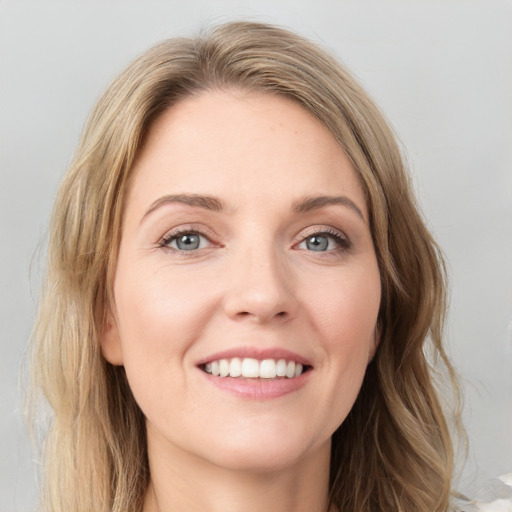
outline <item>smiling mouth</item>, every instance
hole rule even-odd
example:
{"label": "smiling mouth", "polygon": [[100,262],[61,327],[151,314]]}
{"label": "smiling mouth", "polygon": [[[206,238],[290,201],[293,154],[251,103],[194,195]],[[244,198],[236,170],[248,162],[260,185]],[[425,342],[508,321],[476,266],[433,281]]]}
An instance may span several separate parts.
{"label": "smiling mouth", "polygon": [[201,370],[208,374],[219,377],[245,378],[252,379],[277,379],[282,378],[287,379],[291,379],[299,377],[306,372],[311,370],[311,366],[301,364],[292,360],[280,359],[266,359],[260,360],[252,358],[231,358],[229,359],[221,359],[208,362],[199,366]]}

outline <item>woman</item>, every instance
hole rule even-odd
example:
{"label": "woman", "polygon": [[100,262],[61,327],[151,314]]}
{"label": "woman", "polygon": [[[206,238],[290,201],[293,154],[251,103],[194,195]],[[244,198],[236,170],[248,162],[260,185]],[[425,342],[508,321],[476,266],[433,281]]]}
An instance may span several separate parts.
{"label": "woman", "polygon": [[52,219],[47,277],[35,332],[33,354],[34,380],[55,412],[45,442],[42,501],[44,510],[147,511],[189,510],[449,511],[453,451],[431,364],[441,364],[455,388],[454,373],[442,346],[445,293],[442,257],[417,210],[397,144],[379,111],[346,70],[317,46],[283,29],[255,23],[228,23],[201,38],[169,40],[147,51],[113,82],[95,108],[57,198]]}

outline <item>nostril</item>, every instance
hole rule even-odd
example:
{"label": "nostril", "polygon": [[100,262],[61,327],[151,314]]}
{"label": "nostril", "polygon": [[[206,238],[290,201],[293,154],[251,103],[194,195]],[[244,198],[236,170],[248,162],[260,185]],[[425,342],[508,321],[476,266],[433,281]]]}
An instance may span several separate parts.
{"label": "nostril", "polygon": [[240,319],[245,319],[251,317],[253,317],[259,321],[264,322],[269,321],[273,318],[275,319],[279,318],[284,319],[288,317],[288,311],[280,311],[274,314],[269,314],[268,316],[263,314],[253,313],[249,311],[240,311],[236,313],[236,318]]}

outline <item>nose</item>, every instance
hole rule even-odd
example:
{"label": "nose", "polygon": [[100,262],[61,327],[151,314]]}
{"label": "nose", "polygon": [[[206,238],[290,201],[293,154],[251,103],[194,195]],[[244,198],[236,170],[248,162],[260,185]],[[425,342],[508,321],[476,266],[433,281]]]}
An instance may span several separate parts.
{"label": "nose", "polygon": [[245,251],[241,254],[237,255],[236,260],[231,262],[230,266],[228,291],[225,296],[224,303],[225,312],[229,318],[239,321],[247,321],[259,324],[265,324],[275,322],[286,322],[296,315],[298,303],[294,290],[294,282],[293,273],[290,265],[271,250],[265,251],[256,249]]}

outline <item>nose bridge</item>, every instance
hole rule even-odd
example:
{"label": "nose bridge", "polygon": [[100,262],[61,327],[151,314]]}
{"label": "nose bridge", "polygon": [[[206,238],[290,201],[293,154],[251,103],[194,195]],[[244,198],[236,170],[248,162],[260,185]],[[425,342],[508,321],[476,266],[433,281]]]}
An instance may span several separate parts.
{"label": "nose bridge", "polygon": [[293,290],[293,275],[285,254],[285,249],[281,252],[274,241],[270,240],[265,241],[260,238],[252,240],[238,249],[234,255],[231,263],[230,278],[231,286],[226,298],[226,311],[229,316],[235,318],[249,318],[260,323],[267,322],[274,318],[288,318],[294,315],[296,308],[296,300]]}

